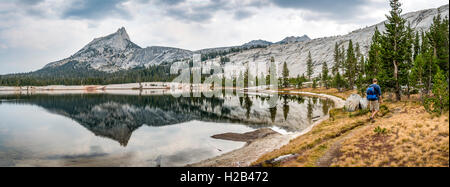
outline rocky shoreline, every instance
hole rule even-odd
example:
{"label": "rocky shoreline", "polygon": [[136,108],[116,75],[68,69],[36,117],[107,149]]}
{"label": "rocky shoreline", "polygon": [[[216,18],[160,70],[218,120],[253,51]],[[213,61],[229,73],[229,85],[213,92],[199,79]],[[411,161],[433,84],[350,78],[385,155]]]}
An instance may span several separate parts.
{"label": "rocky shoreline", "polygon": [[[251,164],[264,154],[274,150],[278,149],[287,144],[292,140],[302,135],[307,133],[315,126],[328,119],[330,115],[327,115],[317,121],[312,125],[308,128],[300,132],[289,134],[269,133],[265,136],[260,137],[262,138],[257,138],[249,142],[243,147],[225,154],[212,158],[197,163],[186,165],[189,167],[246,167],[251,166]],[[330,95],[313,93],[307,92],[298,92],[294,91],[288,93],[303,95],[319,97],[326,98],[332,100],[335,104],[335,108],[342,108],[346,102],[344,100],[338,97]],[[227,134],[232,136],[236,139],[244,140],[246,136],[236,136],[236,134]],[[248,134],[255,134],[255,132],[251,132]],[[279,91],[269,91],[275,93]],[[226,137],[231,140],[230,136]]]}

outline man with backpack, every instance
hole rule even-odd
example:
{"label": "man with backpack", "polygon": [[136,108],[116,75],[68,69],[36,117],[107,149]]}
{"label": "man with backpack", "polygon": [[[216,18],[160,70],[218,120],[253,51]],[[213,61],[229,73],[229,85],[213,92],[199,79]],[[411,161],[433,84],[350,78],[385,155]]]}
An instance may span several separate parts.
{"label": "man with backpack", "polygon": [[382,94],[380,86],[376,83],[378,83],[377,79],[374,79],[372,84],[368,87],[367,92],[367,98],[369,101],[370,109],[372,113],[370,119],[373,123],[376,115],[379,111],[379,106],[381,102],[382,104]]}

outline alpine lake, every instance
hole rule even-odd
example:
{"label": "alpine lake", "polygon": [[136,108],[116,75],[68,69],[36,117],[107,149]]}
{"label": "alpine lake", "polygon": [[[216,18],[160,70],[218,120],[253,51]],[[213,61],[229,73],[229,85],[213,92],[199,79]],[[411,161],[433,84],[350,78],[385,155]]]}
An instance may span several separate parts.
{"label": "alpine lake", "polygon": [[149,91],[131,91],[124,93],[83,93],[52,92],[46,93],[28,93],[0,92],[0,166],[127,166],[164,167],[183,166],[217,156],[245,146],[246,142],[233,141],[213,138],[213,135],[225,133],[244,133],[263,128],[269,128],[281,134],[286,134],[304,131],[316,121],[325,116],[334,106],[334,101],[324,98],[287,94],[278,94],[275,107],[270,108],[267,102],[271,96],[266,94],[253,94],[247,93],[240,97],[235,94],[224,94],[219,97],[175,97],[165,92]]}

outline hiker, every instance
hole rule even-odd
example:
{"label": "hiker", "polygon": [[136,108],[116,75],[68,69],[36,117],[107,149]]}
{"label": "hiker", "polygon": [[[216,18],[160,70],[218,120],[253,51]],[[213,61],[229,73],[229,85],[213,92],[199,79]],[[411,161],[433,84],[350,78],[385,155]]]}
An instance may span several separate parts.
{"label": "hiker", "polygon": [[370,119],[373,123],[376,115],[379,111],[379,106],[381,102],[382,104],[382,94],[380,86],[378,85],[378,81],[377,79],[373,79],[373,84],[370,85],[367,90],[367,98],[369,101],[370,109],[372,113]]}

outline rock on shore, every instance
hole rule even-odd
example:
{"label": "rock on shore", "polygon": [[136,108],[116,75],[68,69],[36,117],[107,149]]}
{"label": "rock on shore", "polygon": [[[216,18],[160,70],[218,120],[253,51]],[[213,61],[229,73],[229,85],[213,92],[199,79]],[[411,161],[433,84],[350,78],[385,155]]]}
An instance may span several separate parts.
{"label": "rock on shore", "polygon": [[263,138],[269,135],[275,134],[279,134],[279,133],[269,128],[262,128],[264,129],[259,129],[255,131],[245,133],[241,134],[235,133],[228,133],[213,135],[212,138],[226,140],[237,141],[250,143],[258,139]]}
{"label": "rock on shore", "polygon": [[357,94],[353,94],[349,96],[345,102],[345,109],[349,112],[353,112],[359,109],[360,100],[362,100],[361,96]]}

